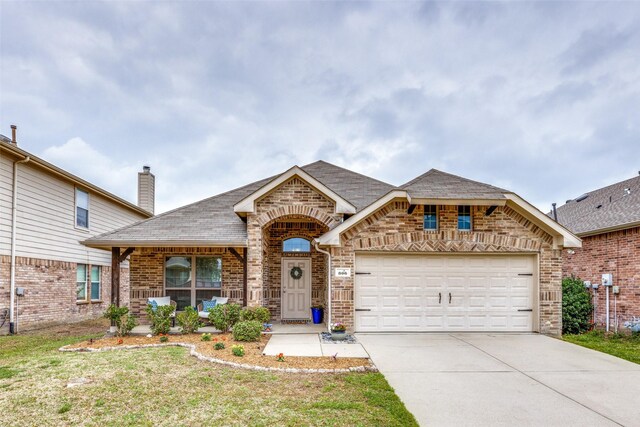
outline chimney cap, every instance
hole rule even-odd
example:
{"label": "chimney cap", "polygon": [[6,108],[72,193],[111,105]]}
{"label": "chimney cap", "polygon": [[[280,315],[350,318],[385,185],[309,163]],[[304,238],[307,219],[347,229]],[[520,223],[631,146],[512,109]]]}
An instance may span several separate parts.
{"label": "chimney cap", "polygon": [[143,172],[145,173],[149,173],[151,168],[150,166],[146,165],[144,165],[143,168]]}

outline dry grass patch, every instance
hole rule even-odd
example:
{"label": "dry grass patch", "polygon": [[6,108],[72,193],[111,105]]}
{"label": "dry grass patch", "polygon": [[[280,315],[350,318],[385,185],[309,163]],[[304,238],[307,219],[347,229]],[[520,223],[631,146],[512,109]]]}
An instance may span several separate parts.
{"label": "dry grass patch", "polygon": [[[57,347],[88,338],[45,334],[0,338],[0,365],[11,375],[0,378],[0,426],[40,425],[133,426],[221,425],[282,426],[324,426],[380,425],[391,426],[417,425],[380,373],[326,375],[288,374],[235,369],[200,361],[190,356],[186,348],[168,347],[93,353],[59,353]],[[67,382],[77,378],[88,378],[91,383],[67,389]]]}
{"label": "dry grass patch", "polygon": [[[168,343],[180,343],[193,344],[198,352],[206,356],[237,363],[257,366],[277,368],[314,369],[343,369],[355,367],[371,367],[370,359],[362,358],[305,357],[297,357],[284,355],[284,361],[278,361],[276,357],[263,355],[264,349],[271,336],[263,334],[259,342],[243,342],[235,341],[231,334],[215,335],[211,341],[201,341],[201,334],[192,334],[188,335],[172,335],[168,337]],[[68,346],[73,349],[88,348],[94,349],[107,348],[114,348],[130,346],[140,346],[160,343],[159,337],[130,336],[121,338],[114,337],[84,341]],[[232,355],[232,345],[243,345],[246,354],[242,357]],[[213,348],[218,343],[223,343],[226,348],[219,350]]]}

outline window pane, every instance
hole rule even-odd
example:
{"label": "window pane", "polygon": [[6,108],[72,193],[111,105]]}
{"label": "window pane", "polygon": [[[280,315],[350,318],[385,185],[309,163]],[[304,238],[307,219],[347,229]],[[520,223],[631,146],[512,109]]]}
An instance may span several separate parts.
{"label": "window pane", "polygon": [[222,257],[196,257],[196,288],[221,288],[222,261]]}
{"label": "window pane", "polygon": [[471,212],[470,206],[458,206],[458,230],[471,230],[471,217],[470,210]]}
{"label": "window pane", "polygon": [[303,238],[291,238],[283,241],[283,252],[310,252],[310,242]]}
{"label": "window pane", "polygon": [[77,292],[77,300],[86,300],[86,294],[87,266],[83,264],[77,264],[77,276],[76,274],[77,287],[76,294]]}
{"label": "window pane", "polygon": [[100,300],[100,284],[101,278],[100,280],[101,266],[91,266],[91,300]]}
{"label": "window pane", "polygon": [[204,300],[210,300],[214,297],[218,297],[222,295],[220,290],[207,289],[205,290],[196,290],[196,306],[200,304]]}
{"label": "window pane", "polygon": [[188,288],[191,287],[191,257],[170,257],[166,259],[165,268],[165,285],[167,288],[180,287],[184,287]]}
{"label": "window pane", "polygon": [[79,228],[80,227],[88,228],[88,210],[85,209],[77,206],[76,211],[76,224]]}
{"label": "window pane", "polygon": [[177,303],[177,311],[182,311],[186,307],[191,305],[191,290],[166,290],[166,296],[170,296],[171,300],[176,301]]}
{"label": "window pane", "polygon": [[89,208],[89,200],[88,193],[79,189],[76,189],[76,206],[79,207],[83,208],[86,210],[90,209]]}
{"label": "window pane", "polygon": [[435,205],[424,205],[424,230],[437,230],[437,210]]}

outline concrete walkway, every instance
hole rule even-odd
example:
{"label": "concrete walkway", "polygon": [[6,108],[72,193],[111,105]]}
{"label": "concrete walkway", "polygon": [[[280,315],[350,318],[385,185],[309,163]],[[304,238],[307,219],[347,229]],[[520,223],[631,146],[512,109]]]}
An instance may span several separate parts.
{"label": "concrete walkway", "polygon": [[263,352],[266,355],[273,356],[282,353],[286,356],[309,356],[318,357],[323,356],[350,357],[363,357],[368,358],[369,356],[360,343],[349,344],[327,343],[322,343],[319,334],[315,333],[310,334],[305,333],[301,334],[292,334],[272,335]]}
{"label": "concrete walkway", "polygon": [[536,334],[357,334],[358,339],[399,396],[422,425],[437,426],[640,426],[640,365],[552,338]]}

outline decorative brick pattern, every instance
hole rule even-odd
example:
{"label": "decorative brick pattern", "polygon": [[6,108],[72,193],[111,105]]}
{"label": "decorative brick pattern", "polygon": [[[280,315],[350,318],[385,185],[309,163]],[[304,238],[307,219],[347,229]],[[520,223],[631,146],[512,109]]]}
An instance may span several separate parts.
{"label": "decorative brick pattern", "polygon": [[[222,257],[222,286],[221,293],[223,297],[228,297],[230,302],[242,304],[243,292],[243,265],[227,248],[190,248],[168,247],[152,247],[150,248],[139,248],[130,256],[130,279],[131,283],[130,306],[131,311],[139,320],[143,324],[147,322],[145,311],[148,298],[165,296],[164,285],[164,266],[166,257],[171,256],[212,255],[218,255]],[[243,248],[237,248],[237,252],[242,255]]]}
{"label": "decorative brick pattern", "polygon": [[[560,334],[561,327],[561,252],[552,248],[553,238],[544,231],[508,207],[499,207],[489,216],[485,216],[487,207],[472,206],[472,232],[457,231],[457,206],[438,206],[439,231],[423,231],[423,206],[417,206],[412,214],[408,214],[409,205],[405,202],[391,202],[369,217],[342,235],[342,248],[332,248],[333,268],[354,268],[356,251],[393,251],[438,252],[539,253],[540,303],[540,331],[551,334]],[[352,329],[353,321],[354,278],[332,278],[333,321],[343,321]]]}
{"label": "decorative brick pattern", "polygon": [[[111,295],[111,266],[101,266],[101,301],[76,302],[76,275],[77,267],[76,263],[21,257],[16,257],[16,287],[25,287],[25,297],[16,297],[18,310],[17,308],[18,331],[25,331],[55,324],[77,322],[100,317],[110,303]],[[8,318],[0,331],[1,335],[9,332],[9,324],[8,313],[10,301],[10,256],[0,256],[0,325],[6,309]],[[121,296],[123,305],[128,305],[129,281],[129,268],[121,268],[120,274],[121,282]]]}
{"label": "decorative brick pattern", "polygon": [[[618,322],[620,329],[625,321],[631,320],[633,316],[640,316],[640,227],[628,229],[581,238],[583,242],[582,248],[574,248],[572,254],[565,250],[563,254],[563,276],[575,276],[593,283],[601,283],[601,275],[610,272],[613,276],[613,284],[620,287],[620,293],[616,298]],[[599,327],[606,325],[605,296],[605,289],[601,287],[596,291],[590,290],[595,296],[596,307],[596,322]],[[610,325],[614,325],[615,320],[614,307],[614,296],[610,292]]]}

